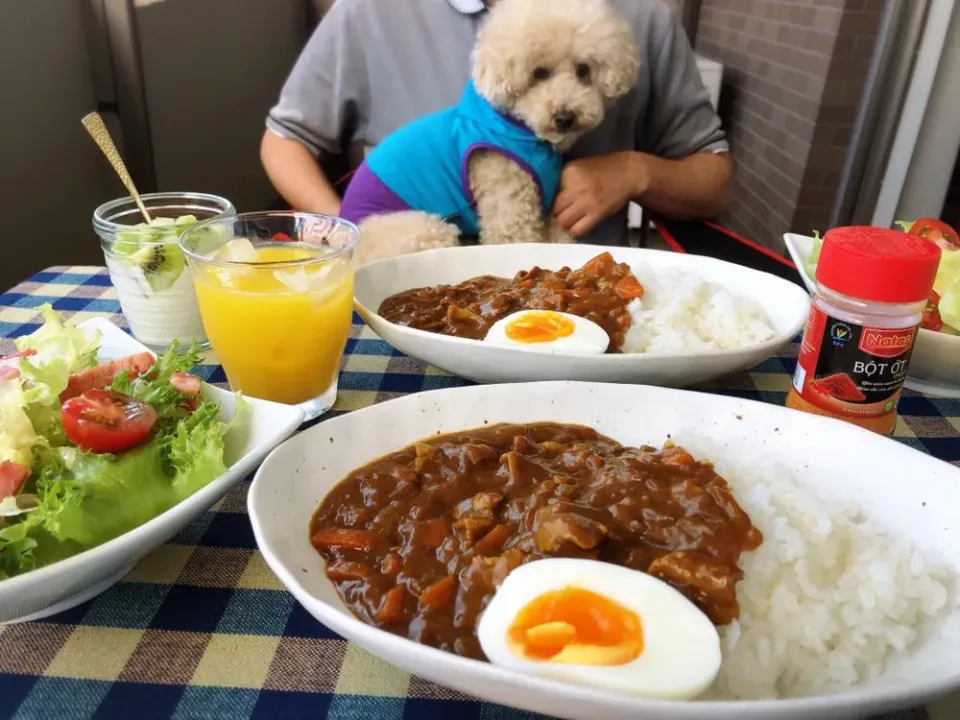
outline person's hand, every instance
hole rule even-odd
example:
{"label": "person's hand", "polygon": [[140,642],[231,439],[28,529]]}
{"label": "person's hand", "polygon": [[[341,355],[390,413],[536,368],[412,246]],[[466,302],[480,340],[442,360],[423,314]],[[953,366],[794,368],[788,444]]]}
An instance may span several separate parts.
{"label": "person's hand", "polygon": [[621,209],[634,197],[640,194],[637,189],[644,186],[642,162],[638,153],[620,152],[603,156],[580,159],[567,163],[562,170],[559,189],[553,208],[553,216],[557,225],[575,238],[583,237],[602,221]]}

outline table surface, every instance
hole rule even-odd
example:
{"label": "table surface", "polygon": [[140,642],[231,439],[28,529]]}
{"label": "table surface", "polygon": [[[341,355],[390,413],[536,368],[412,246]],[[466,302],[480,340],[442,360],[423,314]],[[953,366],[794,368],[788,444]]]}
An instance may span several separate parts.
{"label": "table surface", "polygon": [[[0,716],[23,718],[270,718],[325,718],[329,720],[453,717],[504,720],[541,717],[534,714],[479,701],[398,670],[343,640],[309,616],[271,573],[257,549],[245,510],[249,478],[179,535],[142,560],[121,582],[81,606],[40,622],[0,626]],[[98,315],[126,327],[105,269],[96,267],[52,267],[0,296],[0,356],[12,348],[10,339],[37,328],[39,305],[48,302],[76,323]],[[468,383],[395,352],[355,318],[341,376],[339,399],[330,417],[412,392],[463,385]],[[908,392],[902,400],[896,439],[960,467],[960,400],[938,399]],[[796,346],[746,372],[701,389],[778,404],[783,403],[795,364]],[[960,717],[960,699],[885,716],[883,720],[954,720]],[[197,370],[208,381],[225,386],[223,370],[212,361]]]}

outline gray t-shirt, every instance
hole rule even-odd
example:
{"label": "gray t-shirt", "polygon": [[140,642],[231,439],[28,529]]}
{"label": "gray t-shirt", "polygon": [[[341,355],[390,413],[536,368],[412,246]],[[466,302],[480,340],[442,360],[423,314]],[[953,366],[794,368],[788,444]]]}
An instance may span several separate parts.
{"label": "gray t-shirt", "polygon": [[[485,13],[459,12],[445,0],[337,0],[314,32],[282,89],[280,100],[267,117],[267,127],[285,137],[299,141],[317,156],[323,153],[341,154],[355,142],[371,147],[399,127],[423,115],[457,103],[470,72],[470,50]],[[619,151],[636,150],[675,160],[697,152],[727,151],[726,139],[698,70],[694,54],[670,7],[661,0],[612,0],[635,30],[642,61],[638,85],[609,109],[602,125],[581,139],[567,158],[601,155]],[[626,209],[599,225],[584,241],[599,244],[621,244],[627,231]]]}

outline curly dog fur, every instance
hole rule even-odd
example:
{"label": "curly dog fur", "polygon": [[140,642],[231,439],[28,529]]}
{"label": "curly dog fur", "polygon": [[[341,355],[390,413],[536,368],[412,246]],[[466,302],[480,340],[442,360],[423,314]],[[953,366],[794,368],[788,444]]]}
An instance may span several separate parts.
{"label": "curly dog fur", "polygon": [[[631,27],[607,0],[498,0],[479,34],[473,52],[472,78],[477,89],[492,105],[524,122],[539,138],[549,143],[559,152],[565,152],[585,133],[599,126],[609,103],[627,93],[637,80],[639,60]],[[468,176],[480,222],[480,243],[489,244],[532,242],[572,242],[567,234],[543,218],[539,190],[533,178],[510,158],[491,150],[479,150],[469,157]],[[455,246],[459,244],[457,227],[429,214],[415,210],[369,217],[360,224],[363,237],[358,249],[358,261],[362,264],[372,260],[434,248]]]}

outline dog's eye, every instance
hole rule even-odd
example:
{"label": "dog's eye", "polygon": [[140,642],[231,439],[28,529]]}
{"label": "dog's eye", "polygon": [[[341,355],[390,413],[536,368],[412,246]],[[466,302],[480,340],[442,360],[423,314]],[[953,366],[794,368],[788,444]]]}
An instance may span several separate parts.
{"label": "dog's eye", "polygon": [[543,67],[537,67],[533,72],[532,76],[535,81],[542,81],[548,79],[550,76],[550,69]]}
{"label": "dog's eye", "polygon": [[588,81],[591,75],[591,71],[590,66],[586,63],[578,63],[575,69],[576,76],[579,80],[584,81]]}

